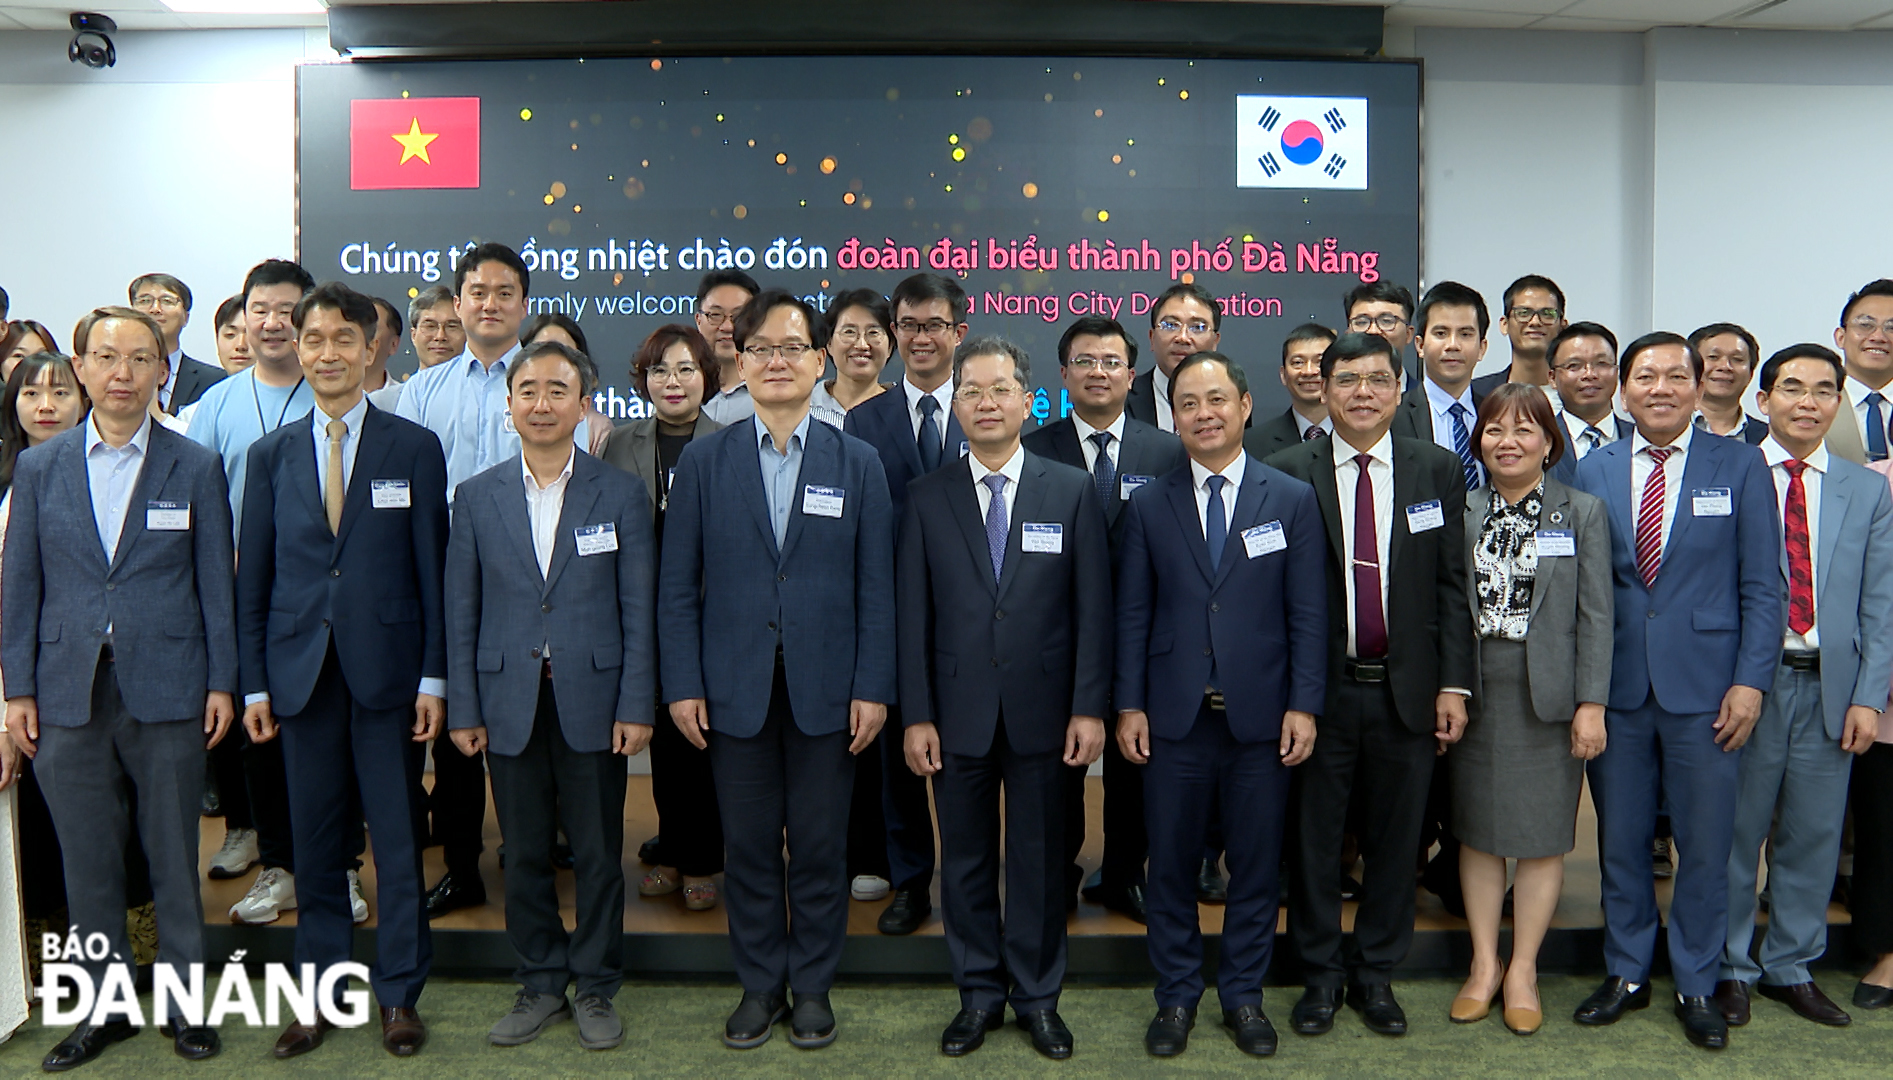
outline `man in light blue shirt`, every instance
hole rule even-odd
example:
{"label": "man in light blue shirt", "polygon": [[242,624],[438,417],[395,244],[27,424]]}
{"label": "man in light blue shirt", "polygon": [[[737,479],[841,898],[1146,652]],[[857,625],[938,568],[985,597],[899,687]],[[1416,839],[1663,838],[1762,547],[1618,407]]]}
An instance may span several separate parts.
{"label": "man in light blue shirt", "polygon": [[805,415],[788,439],[786,452],[780,451],[773,445],[773,437],[767,427],[760,423],[755,425],[765,495],[778,548],[784,544],[793,498],[794,486],[800,471],[803,452],[809,426],[809,416]]}

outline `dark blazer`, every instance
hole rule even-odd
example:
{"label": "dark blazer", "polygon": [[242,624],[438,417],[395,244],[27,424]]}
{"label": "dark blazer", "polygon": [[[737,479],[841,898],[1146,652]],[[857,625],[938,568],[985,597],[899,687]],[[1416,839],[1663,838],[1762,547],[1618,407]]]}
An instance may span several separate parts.
{"label": "dark blazer", "polygon": [[[143,723],[203,718],[208,691],[233,692],[238,688],[229,502],[220,456],[154,422],[115,553],[102,549],[92,507],[85,455],[91,424],[85,423],[19,455],[14,476],[0,596],[3,600],[4,639],[0,647],[8,696],[36,696],[40,722],[57,727],[79,727],[91,720],[91,692],[100,650],[111,625],[121,694],[129,714]],[[155,501],[189,508],[188,530],[148,530],[147,511]]]}
{"label": "dark blazer", "polygon": [[[1179,438],[1138,419],[1127,417],[1123,437],[1118,449],[1117,474],[1120,478],[1112,497],[1104,502],[1103,511],[1109,531],[1109,541],[1114,565],[1120,546],[1128,494],[1121,478],[1129,476],[1152,478],[1161,477],[1187,461]],[[1029,453],[1088,472],[1074,423],[1068,416],[1025,433],[1022,442]]]}
{"label": "dark blazer", "polygon": [[[1579,460],[1575,454],[1564,411],[1559,409],[1557,416],[1559,423],[1559,434],[1564,442],[1564,451],[1557,462],[1548,470],[1547,475],[1568,487],[1575,487],[1577,468]],[[1636,428],[1633,423],[1613,413],[1609,419],[1615,429],[1615,441],[1629,438]]]}
{"label": "dark blazer", "polygon": [[[1458,456],[1427,441],[1396,436],[1393,440],[1393,519],[1386,580],[1389,682],[1402,722],[1415,734],[1436,730],[1435,697],[1445,687],[1476,690],[1475,645],[1472,622],[1465,599],[1464,474]],[[1344,542],[1334,468],[1335,438],[1313,440],[1277,454],[1268,463],[1314,486],[1328,535],[1329,649],[1329,688],[1338,688],[1344,677],[1348,616],[1344,575],[1351,564]],[[1443,525],[1417,534],[1409,533],[1402,508],[1437,499],[1441,504]]]}
{"label": "dark blazer", "polygon": [[[1060,751],[1072,715],[1104,718],[1110,687],[1112,601],[1107,529],[1090,474],[1026,452],[1012,512],[1002,575],[996,582],[968,458],[960,459],[913,483],[900,531],[898,564],[899,661],[903,724],[935,723],[946,753],[981,757],[990,750],[996,726],[1003,721],[1009,745],[1021,755]],[[1061,531],[1060,552],[1023,552],[1022,524],[1056,524]]]}
{"label": "dark blazer", "polygon": [[181,354],[179,369],[172,393],[168,413],[175,415],[182,409],[198,400],[208,388],[226,377],[227,373],[219,366],[197,361],[185,354]]}
{"label": "dark blazer", "polygon": [[1507,368],[1481,376],[1475,377],[1469,385],[1476,401],[1481,402],[1493,389],[1510,381],[1511,367],[1508,363]]}
{"label": "dark blazer", "polygon": [[[606,463],[640,478],[644,482],[651,512],[658,509],[658,483],[657,418],[653,415],[613,428],[599,457]],[[692,433],[693,441],[719,430],[723,427],[700,412]]]}
{"label": "dark blazer", "polygon": [[[1434,435],[1431,406],[1425,387],[1424,376],[1412,379],[1397,408],[1391,431],[1394,436],[1434,442]],[[1478,380],[1474,380],[1470,388],[1475,413],[1484,400],[1485,391],[1480,388]],[[1469,419],[1469,428],[1475,422]]]}
{"label": "dark blazer", "polygon": [[1263,460],[1275,453],[1304,442],[1299,424],[1292,407],[1268,419],[1252,425],[1244,436],[1244,451],[1254,458]]}
{"label": "dark blazer", "polygon": [[1154,373],[1157,368],[1153,367],[1133,379],[1126,402],[1126,411],[1131,418],[1154,427],[1158,427],[1158,418],[1154,385]]}
{"label": "dark blazer", "polygon": [[[847,412],[843,432],[867,443],[879,454],[892,504],[892,522],[898,524],[904,508],[908,484],[923,474],[916,437],[909,416],[906,393],[902,384],[897,382],[886,391],[863,401]],[[965,436],[953,411],[948,409],[943,419],[945,426],[942,464],[948,463],[965,454]]]}
{"label": "dark blazer", "polygon": [[[778,551],[763,485],[753,416],[689,444],[679,460],[667,510],[658,593],[661,681],[665,702],[706,697],[712,730],[744,738],[760,732],[769,704],[778,642],[782,651],[792,712],[799,730],[814,736],[847,729],[851,699],[890,704],[895,700],[894,523],[885,474],[874,448],[817,420],[810,423],[784,544]],[[806,491],[813,485],[842,491],[842,515],[835,518],[806,514]]]}
{"label": "dark blazer", "polygon": [[[1213,668],[1233,737],[1246,744],[1278,739],[1285,711],[1325,712],[1328,603],[1321,567],[1326,545],[1313,487],[1250,458],[1232,507],[1221,564],[1212,567],[1196,507],[1193,471],[1186,465],[1134,493],[1129,506],[1119,579],[1116,687],[1117,708],[1145,710],[1154,736],[1174,741],[1183,739],[1194,725]],[[1279,523],[1286,547],[1249,557],[1242,532],[1271,523]]]}
{"label": "dark blazer", "polygon": [[[463,482],[456,491],[447,559],[448,615],[449,728],[487,727],[491,752],[509,756],[521,754],[531,736],[541,679],[543,645],[557,658],[551,671],[560,725],[567,746],[580,753],[609,751],[613,722],[651,724],[655,697],[655,542],[647,500],[635,478],[576,449],[547,574],[538,568],[519,455]],[[578,555],[577,530],[611,524],[617,550]]]}
{"label": "dark blazer", "polygon": [[[1697,430],[1691,434],[1670,535],[1653,589],[1646,589],[1637,568],[1631,486],[1634,439],[1619,440],[1590,454],[1578,465],[1578,487],[1604,500],[1611,531],[1615,628],[1609,707],[1620,712],[1638,708],[1653,695],[1664,711],[1679,715],[1717,713],[1728,688],[1738,684],[1768,692],[1779,663],[1786,613],[1777,494],[1763,456],[1750,446]],[[1695,516],[1693,491],[1728,488],[1732,512],[1725,516]]]}
{"label": "dark blazer", "polygon": [[[331,535],[318,485],[312,427],[315,411],[264,436],[250,447],[239,550],[238,621],[243,693],[269,692],[274,713],[293,716],[307,707],[332,639],[351,696],[369,710],[392,710],[413,703],[421,678],[448,678],[443,579],[449,525],[444,454],[433,432],[369,405],[337,533]],[[374,481],[406,481],[410,506],[375,508],[370,494]]]}

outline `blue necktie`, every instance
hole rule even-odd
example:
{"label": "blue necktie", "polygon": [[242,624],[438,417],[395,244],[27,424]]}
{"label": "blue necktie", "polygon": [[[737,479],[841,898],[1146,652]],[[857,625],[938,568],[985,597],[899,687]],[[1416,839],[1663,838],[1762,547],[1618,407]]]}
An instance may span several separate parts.
{"label": "blue necktie", "polygon": [[1602,431],[1593,425],[1587,425],[1583,433],[1583,437],[1586,441],[1584,453],[1587,454],[1599,448],[1604,440]]}
{"label": "blue necktie", "polygon": [[1469,430],[1466,420],[1468,411],[1462,403],[1455,402],[1449,411],[1453,424],[1453,437],[1454,449],[1461,460],[1465,475],[1465,483],[1468,491],[1479,487],[1479,467],[1472,453]]}
{"label": "blue necktie", "polygon": [[1108,505],[1111,499],[1116,480],[1116,471],[1107,452],[1113,436],[1107,431],[1094,432],[1090,437],[1095,444],[1097,450],[1092,472],[1095,485],[1101,500]]}
{"label": "blue necktie", "polygon": [[1205,535],[1212,568],[1219,568],[1226,540],[1227,524],[1223,501],[1220,492],[1228,479],[1219,475],[1213,475],[1208,478],[1209,495],[1206,510]]}
{"label": "blue necktie", "polygon": [[1888,457],[1887,434],[1887,419],[1881,408],[1887,399],[1879,392],[1875,391],[1868,394],[1864,399],[1868,407],[1866,418],[1866,446],[1867,456],[1870,461],[1884,460]]}
{"label": "blue necktie", "polygon": [[942,437],[935,415],[939,407],[937,400],[930,393],[921,398],[919,405],[922,417],[917,438],[917,446],[924,474],[938,469],[941,463]]}
{"label": "blue necktie", "polygon": [[985,521],[989,553],[995,581],[1000,579],[1004,563],[1009,528],[1003,495],[1007,479],[1003,474],[993,473],[981,480],[990,489],[991,497]]}

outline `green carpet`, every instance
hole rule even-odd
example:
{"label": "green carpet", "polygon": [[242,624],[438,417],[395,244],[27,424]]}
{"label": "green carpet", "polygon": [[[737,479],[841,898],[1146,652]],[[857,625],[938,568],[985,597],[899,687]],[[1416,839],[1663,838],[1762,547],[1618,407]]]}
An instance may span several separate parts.
{"label": "green carpet", "polygon": [[[285,1064],[269,1059],[275,1030],[226,1027],[224,1054],[208,1063],[186,1063],[153,1031],[115,1047],[74,1075],[90,1078],[351,1077],[551,1078],[610,1074],[642,1077],[744,1075],[825,1077],[1050,1076],[1255,1075],[1258,1069],[1284,1069],[1309,1076],[1494,1077],[1887,1077],[1893,1057],[1893,1014],[1858,1012],[1853,1027],[1833,1031],[1801,1020],[1776,1003],[1757,999],[1753,1023],[1732,1033],[1731,1048],[1716,1055],[1689,1046],[1664,1001],[1670,985],[1657,983],[1658,1005],[1607,1029],[1580,1029],[1567,1017],[1595,982],[1592,978],[1549,977],[1541,984],[1548,1024],[1531,1039],[1512,1036],[1494,1016],[1479,1024],[1458,1028],[1445,1018],[1458,981],[1430,980],[1396,984],[1413,1031],[1399,1040],[1369,1034],[1350,1011],[1327,1037],[1302,1039],[1284,1030],[1297,989],[1270,990],[1266,1008],[1284,1032],[1281,1052],[1269,1063],[1240,1054],[1217,1024],[1212,990],[1188,1053],[1172,1062],[1158,1062],[1144,1055],[1141,1038],[1154,1006],[1147,988],[1075,987],[1065,990],[1061,1011],[1074,1032],[1077,1053],[1064,1064],[1039,1059],[1016,1026],[991,1035],[984,1049],[955,1062],[938,1054],[938,1033],[956,1010],[956,994],[946,985],[848,984],[833,993],[842,1037],[828,1049],[802,1052],[789,1045],[781,1027],[770,1044],[749,1052],[728,1051],[718,1040],[723,1020],[740,995],[731,986],[629,983],[616,999],[630,1037],[616,1052],[582,1051],[570,1024],[558,1025],[534,1044],[505,1050],[487,1045],[483,1033],[512,1000],[504,983],[436,980],[419,1005],[430,1026],[430,1042],[418,1058],[398,1061],[379,1049],[378,1028],[333,1033],[317,1052]],[[40,1076],[36,1062],[64,1032],[44,1030],[34,1021],[0,1049],[0,1076]],[[1849,1000],[1853,978],[1827,972],[1821,984],[1840,1003]]]}

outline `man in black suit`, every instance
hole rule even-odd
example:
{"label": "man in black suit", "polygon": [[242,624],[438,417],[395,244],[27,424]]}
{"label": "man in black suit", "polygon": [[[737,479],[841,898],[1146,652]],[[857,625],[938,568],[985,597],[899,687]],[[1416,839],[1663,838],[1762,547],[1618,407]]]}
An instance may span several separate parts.
{"label": "man in black suit", "polygon": [[[1082,469],[1093,477],[1108,527],[1112,567],[1116,566],[1124,509],[1132,491],[1182,465],[1184,458],[1179,440],[1125,414],[1124,408],[1138,349],[1118,322],[1102,316],[1084,316],[1067,328],[1059,343],[1061,378],[1074,406],[1072,415],[1037,428],[1023,437],[1024,448],[1037,456]],[[1144,864],[1146,857],[1142,776],[1114,748],[1108,729],[1103,770],[1103,817],[1104,851],[1099,870],[1083,889],[1085,899],[1144,922]],[[1088,768],[1074,768],[1068,772],[1064,850],[1068,870],[1067,901],[1077,892],[1082,871],[1077,861],[1086,835],[1085,784]]]}
{"label": "man in black suit", "polygon": [[165,333],[164,347],[169,360],[169,371],[158,391],[159,406],[168,414],[175,416],[183,408],[193,403],[212,385],[227,376],[220,366],[202,363],[184,354],[180,339],[182,331],[188,322],[192,303],[192,294],[188,286],[171,274],[153,273],[135,278],[128,287],[128,300],[132,307],[153,317]]}
{"label": "man in black suit", "polygon": [[1746,328],[1731,322],[1716,322],[1697,329],[1686,338],[1700,353],[1704,363],[1698,411],[1693,419],[1696,428],[1758,446],[1769,434],[1769,421],[1748,414],[1742,403],[1760,362],[1758,342]]}
{"label": "man in black suit", "polygon": [[1614,414],[1618,382],[1617,356],[1618,344],[1615,335],[1601,324],[1583,321],[1569,324],[1555,335],[1547,348],[1548,363],[1558,396],[1558,416],[1569,452],[1561,456],[1548,474],[1568,485],[1575,484],[1577,463],[1591,452],[1633,433],[1635,424]]}
{"label": "man in black suit", "polygon": [[[1002,1021],[1008,999],[1037,1051],[1056,1060],[1070,1057],[1073,1037],[1056,1011],[1066,960],[1064,896],[1070,895],[1061,864],[1068,768],[1085,768],[1102,752],[1110,681],[1112,604],[1107,529],[1092,475],[1026,452],[1019,439],[1030,395],[1029,365],[1024,351],[1002,339],[985,336],[965,342],[954,356],[955,409],[970,444],[970,455],[913,482],[900,532],[897,578],[899,665],[906,760],[914,775],[932,778],[940,814],[945,931],[962,1008],[942,1035],[942,1052],[956,1057],[976,1049]],[[1002,787],[1006,884],[1002,915],[999,882]]]}
{"label": "man in black suit", "polygon": [[1564,294],[1554,281],[1542,275],[1527,274],[1512,282],[1503,292],[1499,323],[1511,346],[1511,361],[1506,369],[1473,379],[1473,392],[1480,402],[1494,388],[1507,382],[1521,382],[1539,386],[1549,397],[1554,410],[1559,406],[1558,392],[1548,362],[1548,345],[1566,326]]}
{"label": "man in black suit", "polygon": [[[1313,1035],[1328,1032],[1344,994],[1372,1031],[1403,1035],[1406,1019],[1390,988],[1391,971],[1406,955],[1413,933],[1415,895],[1413,868],[1435,757],[1463,734],[1469,692],[1476,678],[1463,546],[1464,477],[1459,459],[1426,441],[1390,435],[1398,400],[1398,377],[1390,344],[1372,335],[1345,333],[1323,355],[1323,367],[1335,438],[1311,441],[1276,455],[1269,464],[1314,485],[1328,534],[1329,676],[1320,740],[1300,779],[1297,869],[1288,927],[1301,954],[1307,990],[1292,1014],[1296,1032]],[[1351,947],[1343,954],[1340,883],[1335,873],[1348,807],[1357,790],[1361,800],[1361,849],[1367,863]]]}
{"label": "man in black suit", "polygon": [[1444,281],[1429,289],[1419,304],[1416,322],[1418,349],[1424,370],[1421,379],[1409,387],[1401,399],[1393,421],[1392,432],[1398,436],[1429,441],[1455,454],[1462,462],[1463,484],[1467,491],[1480,486],[1482,476],[1473,434],[1478,408],[1483,397],[1471,388],[1472,373],[1486,352],[1490,318],[1483,298],[1474,290],[1458,282]]}
{"label": "man in black suit", "polygon": [[1415,302],[1412,293],[1402,285],[1382,279],[1377,281],[1363,283],[1349,290],[1343,297],[1344,330],[1377,335],[1388,340],[1394,351],[1397,367],[1404,371],[1404,381],[1409,385],[1416,383],[1422,373],[1417,358],[1407,361],[1405,349],[1414,339]]}
{"label": "man in black suit", "polygon": [[1199,351],[1215,349],[1219,346],[1222,311],[1214,296],[1203,286],[1191,283],[1178,283],[1158,295],[1150,310],[1151,327],[1149,337],[1154,367],[1134,380],[1129,393],[1127,407],[1130,417],[1168,432],[1176,431],[1169,404],[1169,383],[1172,373],[1185,358]]}
{"label": "man in black suit", "polygon": [[[259,439],[250,450],[239,548],[238,607],[240,679],[245,695],[244,726],[256,743],[283,735],[300,909],[295,961],[323,968],[349,960],[353,947],[348,879],[352,776],[372,836],[377,880],[378,950],[371,982],[380,1007],[384,1048],[396,1056],[413,1056],[426,1041],[426,1028],[415,1009],[431,964],[431,940],[423,906],[420,829],[424,748],[443,727],[447,672],[443,580],[448,531],[446,465],[440,443],[429,431],[369,405],[360,389],[377,320],[372,299],[334,282],[309,292],[292,311],[299,361],[316,399],[313,412]],[[319,1047],[330,1025],[321,1017],[315,1025],[292,1023],[274,1045],[280,1059]]]}
{"label": "man in black suit", "polygon": [[1276,452],[1310,439],[1332,434],[1332,422],[1328,417],[1320,368],[1320,356],[1336,336],[1334,330],[1310,321],[1291,330],[1283,342],[1279,377],[1290,398],[1290,407],[1281,414],[1248,428],[1243,438],[1243,451],[1258,459],[1264,459]]}

